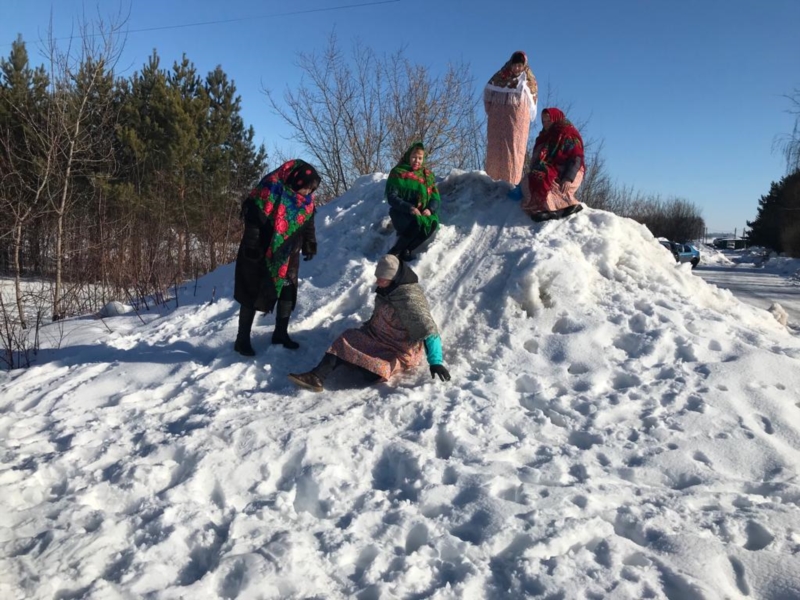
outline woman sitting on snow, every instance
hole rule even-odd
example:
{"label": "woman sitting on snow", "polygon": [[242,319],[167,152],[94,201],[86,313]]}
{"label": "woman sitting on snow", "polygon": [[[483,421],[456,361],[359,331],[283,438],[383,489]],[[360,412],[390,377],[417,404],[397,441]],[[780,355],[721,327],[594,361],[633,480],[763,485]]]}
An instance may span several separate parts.
{"label": "woman sitting on snow", "polygon": [[425,149],[422,142],[415,142],[405,153],[398,164],[391,170],[386,184],[385,195],[390,206],[390,217],[398,235],[398,240],[388,252],[399,257],[403,261],[415,260],[412,252],[429,238],[437,229],[439,222],[438,212],[440,204],[440,196],[435,181],[435,173],[424,166],[425,160]]}
{"label": "woman sitting on snow", "polygon": [[291,372],[288,377],[293,383],[316,392],[322,392],[326,377],[342,363],[360,369],[370,382],[389,379],[393,374],[416,367],[422,359],[423,347],[429,364],[432,378],[438,377],[443,381],[450,381],[450,374],[443,364],[441,341],[436,324],[431,315],[428,303],[419,284],[417,275],[394,255],[387,254],[380,259],[375,270],[377,285],[374,310],[371,318],[358,329],[348,329],[339,336],[328,349],[320,363],[309,372],[296,374]]}
{"label": "woman sitting on snow", "polygon": [[522,208],[535,221],[540,221],[564,217],[580,211],[583,207],[574,195],[582,182],[585,170],[584,145],[580,134],[577,129],[565,116],[563,112],[556,108],[547,108],[542,111],[542,130],[537,137],[532,154],[530,171],[522,183]]}

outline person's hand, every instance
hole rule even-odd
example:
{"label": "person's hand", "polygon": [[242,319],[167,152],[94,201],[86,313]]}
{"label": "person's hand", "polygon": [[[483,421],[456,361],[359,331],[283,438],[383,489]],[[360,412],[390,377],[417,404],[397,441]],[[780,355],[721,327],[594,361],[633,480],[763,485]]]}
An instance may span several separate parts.
{"label": "person's hand", "polygon": [[414,215],[421,215],[420,211],[415,207],[414,206],[411,210],[411,214]]}
{"label": "person's hand", "polygon": [[304,257],[303,260],[305,261],[309,261],[316,255],[317,251],[317,246],[316,242],[309,241],[305,241],[301,247],[301,251]]}
{"label": "person's hand", "polygon": [[422,213],[423,216],[429,216],[432,214],[430,210],[429,209],[425,209]]}
{"label": "person's hand", "polygon": [[448,370],[441,364],[435,365],[430,365],[430,369],[431,375],[434,380],[437,375],[443,381],[450,381],[451,377]]}

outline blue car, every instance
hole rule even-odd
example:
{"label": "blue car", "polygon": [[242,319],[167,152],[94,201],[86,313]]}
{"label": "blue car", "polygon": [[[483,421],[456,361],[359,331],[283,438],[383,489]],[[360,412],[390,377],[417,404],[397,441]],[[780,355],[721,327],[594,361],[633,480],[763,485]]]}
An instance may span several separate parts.
{"label": "blue car", "polygon": [[659,243],[672,253],[673,256],[678,263],[690,262],[693,269],[699,264],[700,258],[699,250],[691,244],[685,243],[680,243],[664,240],[659,240]]}

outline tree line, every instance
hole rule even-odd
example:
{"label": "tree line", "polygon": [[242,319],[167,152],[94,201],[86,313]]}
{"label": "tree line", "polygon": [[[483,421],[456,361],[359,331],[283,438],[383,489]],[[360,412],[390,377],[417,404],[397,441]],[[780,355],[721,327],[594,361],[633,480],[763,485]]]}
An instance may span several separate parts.
{"label": "tree line", "polygon": [[106,38],[97,43],[87,35],[81,47],[61,51],[52,44],[50,64],[32,67],[24,40],[15,40],[8,58],[0,59],[0,271],[15,276],[17,308],[23,327],[26,319],[20,277],[35,276],[53,280],[51,312],[54,320],[80,309],[69,300],[76,286],[94,286],[103,301],[154,292],[230,261],[239,235],[238,206],[242,195],[266,168],[266,151],[255,145],[253,128],[244,126],[236,89],[220,66],[202,77],[187,56],[165,69],[155,50],[141,69],[128,78],[115,76],[114,65],[119,50]]}

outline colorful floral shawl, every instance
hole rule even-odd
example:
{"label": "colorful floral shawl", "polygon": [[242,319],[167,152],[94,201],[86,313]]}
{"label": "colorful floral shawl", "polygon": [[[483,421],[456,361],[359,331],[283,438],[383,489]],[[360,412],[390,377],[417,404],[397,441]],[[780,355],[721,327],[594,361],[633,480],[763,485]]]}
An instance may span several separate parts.
{"label": "colorful floral shawl", "polygon": [[525,69],[518,75],[514,75],[511,69],[512,63],[510,58],[489,80],[484,90],[484,101],[488,104],[506,104],[517,105],[527,99],[530,104],[532,119],[535,118],[535,109],[538,102],[538,86],[537,81],[527,62],[527,56],[520,51],[525,58]]}
{"label": "colorful floral shawl", "polygon": [[287,243],[294,234],[313,217],[315,209],[313,195],[303,196],[293,190],[309,186],[314,188],[319,182],[319,176],[311,165],[299,159],[295,159],[286,162],[277,169],[267,174],[251,192],[249,196],[265,214],[273,230],[272,240],[266,252],[265,260],[279,297],[285,283],[290,260],[295,244]]}
{"label": "colorful floral shawl", "polygon": [[425,153],[422,166],[416,171],[412,170],[410,164],[410,156],[413,151],[419,149],[425,150],[423,142],[414,142],[406,151],[400,161],[390,172],[386,186],[386,196],[393,190],[401,197],[406,199],[419,210],[431,209],[431,216],[416,215],[416,219],[423,231],[429,235],[439,222],[438,209],[441,200],[433,172],[425,166],[427,159],[427,153]]}
{"label": "colorful floral shawl", "polygon": [[552,123],[547,130],[542,130],[537,137],[534,146],[529,177],[531,193],[538,198],[546,197],[559,175],[559,170],[571,159],[578,156],[581,160],[581,166],[585,166],[584,157],[584,146],[582,138],[576,127],[567,119],[562,111],[556,108],[547,108],[542,111],[542,115],[548,114]]}

